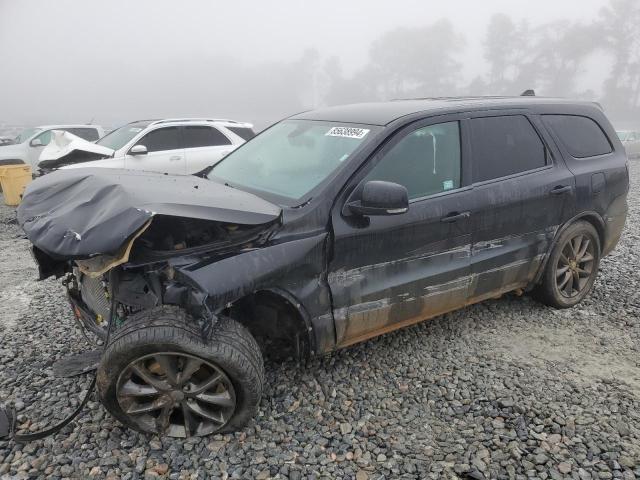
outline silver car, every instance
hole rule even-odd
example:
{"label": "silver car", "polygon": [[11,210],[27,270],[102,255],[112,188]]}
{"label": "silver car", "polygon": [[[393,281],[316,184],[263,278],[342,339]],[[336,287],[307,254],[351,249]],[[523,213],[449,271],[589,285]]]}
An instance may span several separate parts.
{"label": "silver car", "polygon": [[629,158],[640,158],[640,132],[628,130],[623,131],[618,131],[617,133],[626,150],[627,154]]}

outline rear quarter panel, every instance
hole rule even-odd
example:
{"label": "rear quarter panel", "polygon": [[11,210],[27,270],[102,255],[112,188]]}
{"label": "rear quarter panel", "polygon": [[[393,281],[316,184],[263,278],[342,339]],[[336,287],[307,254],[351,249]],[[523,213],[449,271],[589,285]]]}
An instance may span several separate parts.
{"label": "rear quarter panel", "polygon": [[555,107],[546,107],[539,113],[546,114],[575,115],[588,117],[595,121],[607,136],[612,147],[612,151],[608,154],[585,158],[574,158],[567,150],[556,132],[548,124],[546,127],[564,158],[567,166],[575,176],[576,182],[576,215],[595,213],[600,217],[604,225],[604,241],[602,247],[605,255],[615,248],[623,229],[627,212],[627,195],[629,187],[629,177],[626,152],[613,127],[602,110],[595,106],[582,105]]}

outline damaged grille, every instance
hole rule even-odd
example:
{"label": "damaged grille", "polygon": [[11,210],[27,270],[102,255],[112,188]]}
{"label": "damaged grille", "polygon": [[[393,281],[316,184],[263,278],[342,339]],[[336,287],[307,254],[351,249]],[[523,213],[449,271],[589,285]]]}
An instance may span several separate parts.
{"label": "damaged grille", "polygon": [[91,278],[85,275],[83,275],[80,280],[80,287],[81,297],[84,303],[98,316],[99,320],[104,320],[105,321],[110,318],[110,304],[109,293],[107,289],[104,285],[101,277],[97,278]]}

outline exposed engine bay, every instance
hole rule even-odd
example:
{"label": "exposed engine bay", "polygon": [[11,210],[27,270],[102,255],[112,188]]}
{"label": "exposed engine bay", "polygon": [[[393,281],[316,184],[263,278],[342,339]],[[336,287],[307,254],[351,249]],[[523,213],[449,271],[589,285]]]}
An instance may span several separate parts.
{"label": "exposed engine bay", "polygon": [[[108,319],[112,318],[117,326],[121,325],[129,315],[163,304],[175,304],[188,307],[190,288],[177,280],[175,267],[223,257],[232,253],[246,251],[263,243],[273,229],[195,219],[158,216],[142,229],[142,233],[133,237],[126,251],[126,258],[103,255],[86,260],[68,261],[65,282],[77,318],[86,328],[103,338],[106,333]],[[102,269],[91,271],[93,267]],[[193,311],[195,315],[202,311]]]}

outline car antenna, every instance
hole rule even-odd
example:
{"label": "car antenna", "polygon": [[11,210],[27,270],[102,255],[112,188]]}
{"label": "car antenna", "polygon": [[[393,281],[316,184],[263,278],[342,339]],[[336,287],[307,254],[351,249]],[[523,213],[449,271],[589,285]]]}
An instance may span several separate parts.
{"label": "car antenna", "polygon": [[535,91],[532,89],[528,89],[524,91],[520,96],[536,96]]}

